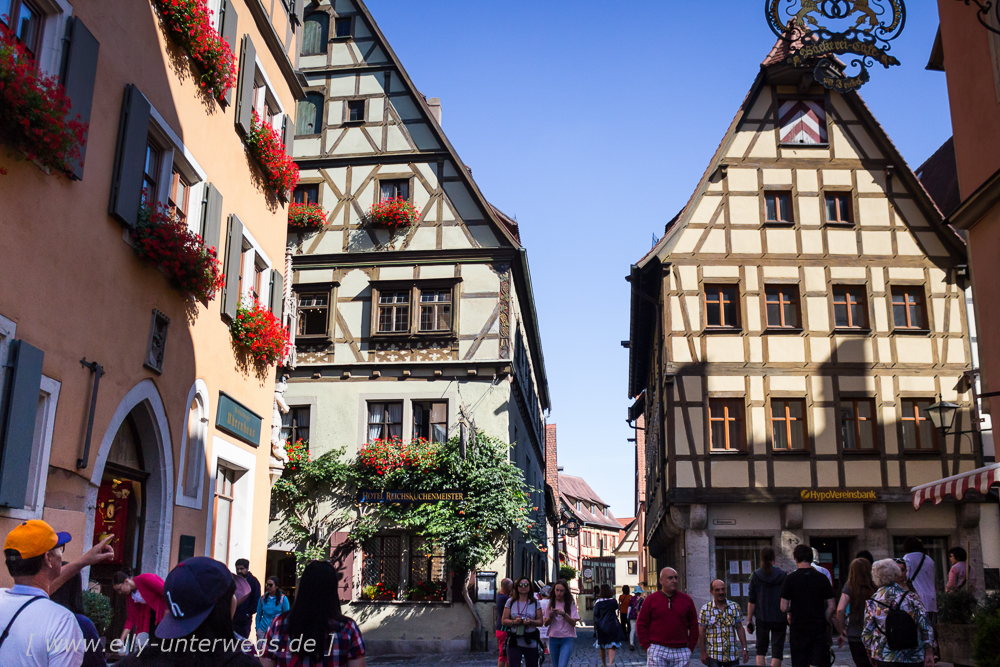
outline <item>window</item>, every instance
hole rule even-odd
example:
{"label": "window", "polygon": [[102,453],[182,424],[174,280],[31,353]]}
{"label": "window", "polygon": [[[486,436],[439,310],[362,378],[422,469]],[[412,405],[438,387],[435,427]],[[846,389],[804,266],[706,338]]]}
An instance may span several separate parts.
{"label": "window", "polygon": [[837,193],[829,193],[825,194],[826,214],[827,223],[835,223],[849,224],[852,222],[851,209],[851,197],[850,193],[842,192]]}
{"label": "window", "polygon": [[737,592],[729,595],[730,599],[745,608],[748,601],[749,587],[752,574],[759,566],[759,555],[762,548],[766,546],[772,546],[772,540],[768,538],[728,538],[716,537],[715,542],[715,572],[713,576],[726,582],[728,591]]}
{"label": "window", "polygon": [[177,218],[182,221],[187,219],[190,189],[190,185],[182,174],[181,174],[175,166],[172,171],[170,188],[168,196],[168,206]]}
{"label": "window", "polygon": [[349,100],[347,103],[348,116],[347,120],[350,122],[363,122],[365,119],[365,108],[366,104],[365,100]]}
{"label": "window", "polygon": [[213,558],[225,563],[229,561],[228,554],[232,521],[232,512],[234,501],[234,486],[237,474],[235,470],[219,464],[217,469],[215,489],[214,524],[214,545]]}
{"label": "window", "polygon": [[159,176],[159,170],[162,153],[159,148],[150,141],[147,143],[143,179],[143,204],[151,204],[157,201],[158,197],[157,184]]}
{"label": "window", "polygon": [[423,538],[418,536],[413,536],[410,540],[410,559],[408,584],[411,589],[417,584],[442,583],[446,581],[445,574],[445,553],[443,548],[439,546],[433,547]]}
{"label": "window", "polygon": [[836,328],[857,328],[862,329],[867,328],[867,317],[866,294],[863,286],[833,286],[834,323]]}
{"label": "window", "polygon": [[189,408],[185,464],[183,487],[183,494],[191,498],[198,498],[204,466],[204,451],[208,420],[203,398],[196,393]]}
{"label": "window", "polygon": [[447,289],[420,290],[420,309],[419,332],[447,331],[451,330],[451,311],[452,291]]}
{"label": "window", "polygon": [[730,284],[731,285],[705,285],[706,322],[708,327],[740,328],[738,301],[738,286]]}
{"label": "window", "polygon": [[400,198],[405,200],[409,200],[409,179],[395,179],[391,180],[385,180],[379,181],[380,201],[384,201],[389,199]]}
{"label": "window", "polygon": [[899,329],[925,329],[923,289],[916,286],[909,286],[903,287],[897,286],[892,288],[892,304],[894,328]]}
{"label": "window", "polygon": [[779,135],[781,144],[821,145],[828,143],[824,102],[820,100],[798,100],[782,100],[779,105]]}
{"label": "window", "polygon": [[321,130],[324,104],[324,96],[320,93],[311,92],[306,94],[305,99],[301,100],[297,103],[296,114],[296,127],[295,131],[296,135],[312,135],[319,134]]}
{"label": "window", "polygon": [[804,414],[805,408],[803,399],[771,399],[771,417],[773,449],[783,451],[804,451],[806,446],[806,436]]}
{"label": "window", "polygon": [[638,560],[627,560],[628,575],[638,575]]}
{"label": "window", "polygon": [[800,327],[797,289],[793,286],[766,286],[765,292],[766,310],[766,322],[768,328],[796,328]]}
{"label": "window", "polygon": [[409,331],[409,307],[410,291],[388,291],[379,293],[378,320],[378,333],[397,333]]}
{"label": "window", "polygon": [[268,100],[268,90],[266,86],[263,82],[258,82],[255,80],[253,88],[253,105],[264,125],[273,128],[275,123],[275,116],[276,112]]}
{"label": "window", "polygon": [[328,336],[329,298],[329,292],[320,293],[303,293],[298,296],[298,321],[297,336]]}
{"label": "window", "polygon": [[413,439],[422,438],[431,442],[444,443],[447,439],[448,426],[447,419],[447,402],[413,402],[412,406],[413,414]]}
{"label": "window", "polygon": [[9,21],[8,25],[18,39],[33,56],[37,57],[43,19],[43,13],[32,4],[24,0],[0,0],[0,22],[6,17]]}
{"label": "window", "polygon": [[385,403],[381,402],[368,403],[368,442],[372,442],[378,439],[402,438],[402,417],[403,407],[401,402]]}
{"label": "window", "polygon": [[400,567],[402,556],[402,538],[398,536],[375,536],[365,541],[363,547],[362,586],[375,586],[380,583],[394,593],[398,592],[400,581]]}
{"label": "window", "polygon": [[934,451],[938,449],[937,434],[926,412],[927,408],[933,403],[933,399],[910,398],[912,399],[902,399],[901,404],[902,414],[901,418],[904,450],[913,451]]}
{"label": "window", "polygon": [[281,437],[282,441],[292,440],[293,442],[300,440],[308,441],[309,437],[310,415],[310,409],[307,405],[306,406],[290,407],[289,412],[282,415],[282,420]]}
{"label": "window", "polygon": [[254,272],[252,285],[251,288],[251,297],[253,301],[260,302],[262,276],[266,268],[258,261],[260,257],[255,257],[253,268]]}
{"label": "window", "polygon": [[319,184],[307,184],[303,185],[298,185],[293,192],[293,202],[300,204],[319,204],[318,200]]}
{"label": "window", "polygon": [[870,451],[875,449],[875,410],[874,399],[849,399],[841,398],[841,431],[844,449],[852,451]]}
{"label": "window", "polygon": [[336,37],[341,38],[351,37],[352,31],[352,19],[349,17],[343,17],[335,19],[335,31]]}
{"label": "window", "polygon": [[577,510],[581,510],[582,509],[582,505],[581,501],[578,500],[576,503],[576,508]]}
{"label": "window", "polygon": [[744,451],[743,410],[744,406],[742,400],[738,399],[710,398],[709,405],[710,437],[710,449],[717,451]]}
{"label": "window", "polygon": [[[301,56],[322,54],[327,52],[327,47],[329,19],[329,15],[323,12],[314,12],[304,18],[304,24]],[[304,2],[306,0],[298,0]]]}
{"label": "window", "polygon": [[791,201],[791,195],[787,192],[776,192],[770,191],[764,193],[765,199],[765,221],[769,223],[793,223]]}

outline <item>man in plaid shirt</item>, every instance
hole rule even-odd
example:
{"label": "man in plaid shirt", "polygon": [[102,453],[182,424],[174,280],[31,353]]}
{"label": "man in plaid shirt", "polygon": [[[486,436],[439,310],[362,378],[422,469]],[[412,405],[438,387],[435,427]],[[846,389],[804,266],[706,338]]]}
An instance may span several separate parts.
{"label": "man in plaid shirt", "polygon": [[701,662],[710,667],[734,667],[742,659],[742,663],[747,663],[749,658],[745,631],[743,623],[744,617],[741,608],[734,602],[727,600],[726,583],[720,580],[715,580],[710,584],[713,601],[701,607],[699,615],[699,639],[698,644]]}

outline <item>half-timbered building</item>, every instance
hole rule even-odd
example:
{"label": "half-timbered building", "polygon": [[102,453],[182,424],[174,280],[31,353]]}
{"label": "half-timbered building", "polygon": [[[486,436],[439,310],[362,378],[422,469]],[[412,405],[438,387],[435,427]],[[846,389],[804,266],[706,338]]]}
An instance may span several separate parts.
{"label": "half-timbered building", "polygon": [[[463,425],[515,444],[511,454],[531,488],[538,521],[545,522],[545,418],[549,397],[526,253],[520,242],[518,223],[489,203],[442,130],[439,101],[426,99],[416,87],[361,0],[323,0],[307,8],[300,65],[306,80],[306,100],[298,105],[295,154],[301,173],[295,201],[320,204],[326,215],[326,227],[313,233],[290,231],[296,360],[286,391],[288,436],[306,440],[314,456],[342,446],[350,457],[366,442],[387,438],[444,440],[459,434]],[[389,529],[363,545],[344,564],[342,599],[368,608],[357,617],[370,647],[398,652],[468,649],[472,621],[456,586],[448,585],[447,603],[402,602],[416,584],[447,580],[444,554],[419,557],[420,536]],[[521,534],[511,534],[505,562],[494,564],[499,576],[547,578],[546,555]],[[394,232],[373,224],[366,214],[374,204],[393,198],[405,199],[419,210],[415,222]],[[382,583],[396,594],[397,603],[364,601],[364,589]],[[493,613],[490,607],[483,617],[489,625]]]}
{"label": "half-timbered building", "polygon": [[[749,581],[762,546],[773,545],[788,567],[795,544],[814,546],[840,589],[855,553],[868,548],[877,559],[900,554],[905,536],[921,536],[943,584],[949,546],[968,547],[973,582],[983,585],[979,523],[984,497],[975,493],[915,513],[908,490],[913,486],[973,469],[983,460],[969,393],[970,347],[964,287],[966,252],[961,238],[950,228],[859,95],[830,92],[812,81],[811,70],[785,66],[786,46],[780,41],[766,61],[685,208],[667,224],[664,237],[631,269],[630,396],[641,396],[644,416],[645,543],[658,565],[678,568],[685,589],[704,602],[711,578],[726,580],[730,597],[745,605]],[[954,430],[972,432],[942,436],[931,425],[926,408],[940,399],[961,405]]]}

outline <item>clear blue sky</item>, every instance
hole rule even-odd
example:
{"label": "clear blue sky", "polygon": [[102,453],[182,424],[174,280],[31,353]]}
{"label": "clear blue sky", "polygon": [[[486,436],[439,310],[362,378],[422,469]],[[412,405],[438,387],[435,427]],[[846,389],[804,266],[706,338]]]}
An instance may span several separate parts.
{"label": "clear blue sky", "polygon": [[[626,422],[628,353],[619,343],[628,338],[629,288],[624,279],[633,263],[649,250],[653,238],[686,202],[775,41],[765,21],[762,0],[604,1],[369,0],[367,5],[414,82],[427,97],[441,97],[444,130],[488,199],[519,222],[522,241],[528,250],[552,401],[550,422],[558,425],[559,463],[567,474],[583,476],[619,517],[634,515],[634,450]],[[925,70],[938,22],[934,0],[909,0],[906,27],[891,49],[903,65],[885,71],[878,65],[861,93],[913,169],[952,134],[944,74]]]}

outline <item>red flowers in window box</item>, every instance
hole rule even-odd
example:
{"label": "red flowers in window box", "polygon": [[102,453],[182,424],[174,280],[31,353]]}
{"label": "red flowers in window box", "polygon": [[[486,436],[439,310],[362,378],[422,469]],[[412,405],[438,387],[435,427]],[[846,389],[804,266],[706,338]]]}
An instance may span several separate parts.
{"label": "red flowers in window box", "polygon": [[429,442],[423,438],[417,438],[408,442],[403,442],[397,435],[386,439],[376,439],[364,445],[359,451],[356,465],[379,476],[398,469],[409,469],[421,471],[431,471],[437,464],[437,457],[438,449],[437,445]]}
{"label": "red flowers in window box", "polygon": [[210,89],[217,100],[221,100],[229,89],[235,85],[237,68],[235,57],[231,48],[221,37],[218,31],[212,27],[206,0],[152,0],[168,33],[177,44],[186,50],[189,56],[201,71],[201,87]]}
{"label": "red flowers in window box", "polygon": [[288,457],[288,462],[285,467],[285,470],[292,472],[296,471],[299,465],[309,461],[309,456],[308,441],[300,438],[293,442],[290,437],[285,443],[285,451]]}
{"label": "red flowers in window box", "polygon": [[253,110],[252,117],[251,131],[247,141],[251,154],[261,167],[268,186],[283,198],[287,198],[287,193],[291,192],[297,184],[299,176],[299,171],[292,159],[285,151],[283,142],[276,131],[271,127],[261,122],[257,113]]}
{"label": "red flowers in window box", "polygon": [[175,216],[160,203],[153,206],[143,204],[135,232],[135,252],[158,268],[166,275],[172,286],[186,296],[201,301],[210,301],[222,286],[224,278],[215,248],[205,246],[200,236],[191,231],[185,222]]}
{"label": "red flowers in window box", "polygon": [[407,596],[410,601],[445,601],[447,592],[447,583],[439,581],[421,581],[410,587]]}
{"label": "red flowers in window box", "polygon": [[415,222],[419,213],[418,208],[402,197],[389,198],[372,205],[366,215],[366,221],[373,226],[387,229],[394,233],[397,229],[406,228]]}
{"label": "red flowers in window box", "polygon": [[73,105],[56,78],[43,75],[38,71],[31,55],[3,22],[0,22],[0,142],[22,153],[48,170],[68,171],[71,162],[79,156],[87,128],[78,115],[75,120],[66,118]]}
{"label": "red flowers in window box", "polygon": [[326,226],[326,213],[318,204],[304,203],[291,203],[288,207],[288,227],[297,230],[310,230],[319,229]]}
{"label": "red flowers in window box", "polygon": [[270,310],[255,300],[248,305],[241,303],[230,326],[231,335],[236,346],[246,351],[259,366],[271,366],[284,359],[289,347],[289,331],[274,315]]}
{"label": "red flowers in window box", "polygon": [[381,581],[376,584],[363,587],[362,597],[369,600],[378,601],[391,601],[395,599],[396,595],[394,591],[389,588]]}

